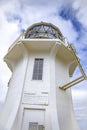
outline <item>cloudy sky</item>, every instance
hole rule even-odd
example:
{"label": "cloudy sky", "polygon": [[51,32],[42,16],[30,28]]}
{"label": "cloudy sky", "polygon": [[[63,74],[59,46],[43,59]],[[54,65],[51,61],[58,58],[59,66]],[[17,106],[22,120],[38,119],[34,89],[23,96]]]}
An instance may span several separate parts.
{"label": "cloudy sky", "polygon": [[[68,40],[71,44],[72,42],[75,47],[77,52],[77,54],[80,58],[81,61],[80,61],[86,74],[87,74],[87,57],[86,59],[87,53],[87,0],[7,0],[0,0],[0,49],[0,74],[1,72],[0,79],[0,107],[3,104],[7,90],[7,84],[9,79],[11,75],[11,73],[4,62],[3,63],[3,58],[6,53],[8,48],[24,29],[27,29],[31,24],[42,21],[52,23],[59,27],[62,33]],[[74,107],[74,108],[79,125],[81,130],[87,130],[87,85],[87,81],[85,81],[73,87],[72,92]],[[78,76],[79,72],[77,70],[74,76]]]}

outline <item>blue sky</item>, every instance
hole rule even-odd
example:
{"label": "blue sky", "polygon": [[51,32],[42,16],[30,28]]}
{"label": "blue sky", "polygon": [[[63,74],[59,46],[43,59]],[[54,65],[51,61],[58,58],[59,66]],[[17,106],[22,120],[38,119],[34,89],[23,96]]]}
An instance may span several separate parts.
{"label": "blue sky", "polygon": [[[3,58],[7,51],[9,47],[13,42],[21,33],[21,32],[32,24],[40,21],[49,22],[55,24],[60,29],[62,33],[68,40],[71,44],[72,42],[75,47],[78,55],[81,61],[83,68],[87,75],[87,57],[86,59],[87,53],[87,5],[87,1],[85,0],[37,0],[11,0],[5,1],[7,0],[1,0],[0,3],[0,42],[1,40],[0,49],[0,73],[2,74],[0,77],[0,104],[2,104],[5,98],[5,97],[7,90],[7,84],[11,74],[5,63],[3,62]],[[87,81],[85,81],[73,87],[72,91],[74,106],[75,111],[77,119],[78,119],[79,125],[82,130],[86,130],[87,128],[87,102],[86,103],[87,97]],[[78,70],[74,76],[78,76]]]}

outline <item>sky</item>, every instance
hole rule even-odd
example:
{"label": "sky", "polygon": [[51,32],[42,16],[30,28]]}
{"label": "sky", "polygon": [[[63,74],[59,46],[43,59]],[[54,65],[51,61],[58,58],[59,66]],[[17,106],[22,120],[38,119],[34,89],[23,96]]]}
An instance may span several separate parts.
{"label": "sky", "polygon": [[[9,79],[11,75],[11,73],[6,64],[4,63],[3,58],[7,52],[7,51],[9,47],[19,35],[31,25],[34,23],[43,21],[44,22],[49,22],[55,25],[61,30],[62,34],[66,37],[69,42],[73,44],[73,45],[76,49],[77,54],[80,59],[80,62],[86,74],[87,74],[87,57],[86,59],[87,53],[87,0],[7,0],[0,0],[0,50],[0,74],[1,72],[0,79],[0,107],[2,107],[5,99],[6,93],[8,88],[7,87]],[[72,88],[72,94],[74,109],[77,121],[81,130],[87,130],[87,85],[87,81],[83,81],[77,85]],[[74,75],[76,78],[79,74],[79,71],[77,70]]]}

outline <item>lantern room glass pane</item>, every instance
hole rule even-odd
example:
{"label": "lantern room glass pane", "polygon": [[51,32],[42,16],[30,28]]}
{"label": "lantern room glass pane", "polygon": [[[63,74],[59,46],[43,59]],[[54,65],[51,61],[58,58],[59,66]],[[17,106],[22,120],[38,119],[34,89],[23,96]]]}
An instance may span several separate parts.
{"label": "lantern room glass pane", "polygon": [[36,38],[40,38],[53,39],[57,39],[55,38],[61,39],[62,38],[62,34],[57,30],[59,29],[57,29],[49,24],[50,25],[43,24],[37,25],[37,24],[33,26],[27,31],[26,35],[25,33],[25,38],[28,39],[28,38],[31,39]]}

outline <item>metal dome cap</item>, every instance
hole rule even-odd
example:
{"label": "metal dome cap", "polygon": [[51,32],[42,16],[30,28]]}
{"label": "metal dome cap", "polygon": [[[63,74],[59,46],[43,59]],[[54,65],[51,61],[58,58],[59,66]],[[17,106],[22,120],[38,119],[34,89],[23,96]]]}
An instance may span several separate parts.
{"label": "metal dome cap", "polygon": [[28,39],[29,38],[30,39],[37,38],[52,39],[61,39],[62,41],[63,37],[63,36],[59,29],[60,28],[58,28],[54,25],[50,23],[42,22],[38,23],[36,23],[30,26],[27,30],[25,34],[25,38]]}

